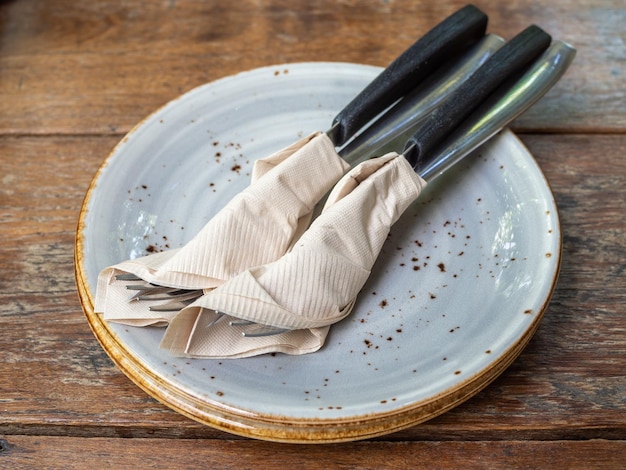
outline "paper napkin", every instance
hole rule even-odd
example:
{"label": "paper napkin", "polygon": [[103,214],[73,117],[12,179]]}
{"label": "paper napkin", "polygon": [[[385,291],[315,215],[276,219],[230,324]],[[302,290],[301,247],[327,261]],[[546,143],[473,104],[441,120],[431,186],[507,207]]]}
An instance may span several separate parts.
{"label": "paper napkin", "polygon": [[[426,183],[418,176],[403,156],[391,153],[364,162],[345,175],[333,189],[321,214],[295,243],[288,253],[275,261],[249,267],[203,296],[172,319],[165,333],[161,346],[178,356],[225,358],[237,358],[272,352],[303,354],[316,351],[323,345],[330,326],[349,315],[359,292],[365,283],[393,224],[417,197]],[[276,335],[257,338],[242,337],[244,327],[229,326],[229,315],[218,319],[217,312],[224,312],[237,318],[293,330]]]}

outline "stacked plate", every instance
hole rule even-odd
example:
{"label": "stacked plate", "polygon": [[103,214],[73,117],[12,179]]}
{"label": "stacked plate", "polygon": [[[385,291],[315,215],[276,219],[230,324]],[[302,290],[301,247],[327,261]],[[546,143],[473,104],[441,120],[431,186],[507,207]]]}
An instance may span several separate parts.
{"label": "stacked plate", "polygon": [[321,351],[307,356],[270,355],[238,360],[204,360],[172,357],[158,347],[164,329],[131,327],[105,322],[92,310],[98,271],[119,261],[184,245],[225,203],[248,184],[253,162],[316,130],[325,129],[339,110],[381,71],[375,67],[342,63],[302,63],[257,69],[199,87],[174,100],[137,125],[112,151],[93,180],[82,207],[76,243],[76,274],[81,301],[89,323],[105,351],[129,378],[162,403],[200,422],[236,434],[261,439],[290,442],[331,442],[361,439],[393,432],[432,418],[468,399],[495,379],[517,357],[535,332],[555,285],[560,262],[561,238],[557,210],[550,188],[533,157],[511,131],[504,131],[431,185],[395,225],[351,316],[333,327]]}

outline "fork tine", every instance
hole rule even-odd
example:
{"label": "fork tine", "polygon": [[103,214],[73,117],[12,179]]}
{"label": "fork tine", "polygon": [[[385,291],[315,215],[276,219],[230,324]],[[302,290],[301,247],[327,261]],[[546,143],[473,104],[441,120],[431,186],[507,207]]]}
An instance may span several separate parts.
{"label": "fork tine", "polygon": [[242,335],[246,337],[257,337],[270,336],[280,334],[290,330],[283,328],[260,324],[250,320],[238,319],[239,318],[234,318],[229,321],[229,325],[233,327],[239,326],[244,327],[248,327],[243,329]]}
{"label": "fork tine", "polygon": [[242,335],[249,338],[271,336],[276,335],[290,331],[289,329],[281,328],[268,325],[264,325],[252,322],[242,331]]}
{"label": "fork tine", "polygon": [[216,318],[215,318],[206,325],[206,328],[209,328],[213,326],[219,321],[226,317],[226,314],[222,312],[216,311]]}
{"label": "fork tine", "polygon": [[139,281],[142,279],[137,276],[131,273],[123,273],[115,276],[115,280],[124,281]]}
{"label": "fork tine", "polygon": [[136,288],[128,290],[136,290],[136,293],[128,300],[168,300],[172,294],[172,293],[180,289],[165,287],[158,287],[150,286],[146,287],[136,286]]}
{"label": "fork tine", "polygon": [[198,298],[203,295],[203,291],[201,290],[181,291],[180,289],[172,288],[171,290],[167,290],[159,292],[149,293],[145,293],[140,295],[135,298],[138,300],[149,300],[153,301],[166,300],[172,300],[183,301],[194,300]]}
{"label": "fork tine", "polygon": [[147,291],[158,290],[160,291],[166,289],[171,289],[171,288],[153,285],[154,284],[145,283],[143,284],[132,284],[126,285],[126,289],[128,290]]}
{"label": "fork tine", "polygon": [[190,300],[178,301],[167,302],[162,304],[149,306],[148,310],[156,312],[172,312],[181,310],[191,304],[195,298]]}
{"label": "fork tine", "polygon": [[232,326],[243,326],[252,325],[256,323],[250,320],[246,320],[235,318],[233,318],[233,319],[229,321],[229,325]]}

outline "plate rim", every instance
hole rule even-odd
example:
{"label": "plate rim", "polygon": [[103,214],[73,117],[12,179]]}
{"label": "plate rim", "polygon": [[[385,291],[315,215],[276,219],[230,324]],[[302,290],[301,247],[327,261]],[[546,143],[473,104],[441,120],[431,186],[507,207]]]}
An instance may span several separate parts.
{"label": "plate rim", "polygon": [[357,66],[367,68],[377,68],[370,65],[341,62],[298,62],[266,66],[244,71],[200,85],[167,102],[139,121],[112,149],[101,164],[92,179],[81,204],[75,238],[74,267],[79,300],[91,330],[103,349],[120,370],[134,383],[149,395],[166,406],[189,418],[217,429],[245,437],[278,442],[299,443],[327,443],[352,441],[376,437],[405,429],[440,415],[472,397],[489,385],[518,357],[534,335],[552,298],[559,277],[562,259],[562,236],[561,223],[555,198],[551,187],[536,159],[519,138],[508,128],[501,133],[512,139],[523,149],[534,164],[551,196],[558,237],[556,241],[556,263],[550,286],[541,306],[535,314],[532,322],[517,341],[510,344],[500,357],[483,370],[477,372],[438,394],[391,410],[337,418],[297,418],[268,413],[261,414],[226,406],[215,400],[202,401],[160,377],[124,347],[123,342],[94,309],[94,299],[88,285],[85,265],[83,233],[85,229],[89,203],[103,171],[124,142],[152,116],[160,112],[185,96],[211,84],[256,72],[286,67],[315,66],[322,64]]}

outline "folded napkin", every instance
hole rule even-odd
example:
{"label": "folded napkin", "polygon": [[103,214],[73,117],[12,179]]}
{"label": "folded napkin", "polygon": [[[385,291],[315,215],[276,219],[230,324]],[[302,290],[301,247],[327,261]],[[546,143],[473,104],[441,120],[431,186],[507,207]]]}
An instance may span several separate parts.
{"label": "folded napkin", "polygon": [[210,220],[196,236],[183,247],[123,262],[105,269],[99,274],[94,311],[102,313],[105,320],[137,326],[165,326],[176,312],[155,312],[148,309],[149,303],[144,301],[128,302],[132,292],[126,289],[127,282],[116,280],[115,276],[122,273],[131,273],[148,282],[169,287],[211,290],[249,267],[265,264],[280,258],[308,226],[315,206],[345,172],[349,167],[338,155],[331,140],[323,133],[315,133],[274,154],[255,162],[251,184],[234,198]]}
{"label": "folded napkin", "polygon": [[[415,172],[403,156],[392,153],[363,162],[345,175],[333,189],[321,214],[286,254],[276,261],[250,267],[204,295],[172,319],[165,333],[161,346],[177,356],[216,358],[237,358],[272,352],[303,354],[318,350],[324,343],[330,325],[344,318],[349,314],[394,223],[419,194],[426,183]],[[229,325],[227,316],[218,320],[217,312],[229,313],[240,319],[292,330],[272,336],[256,337],[242,337],[243,328]]]}

